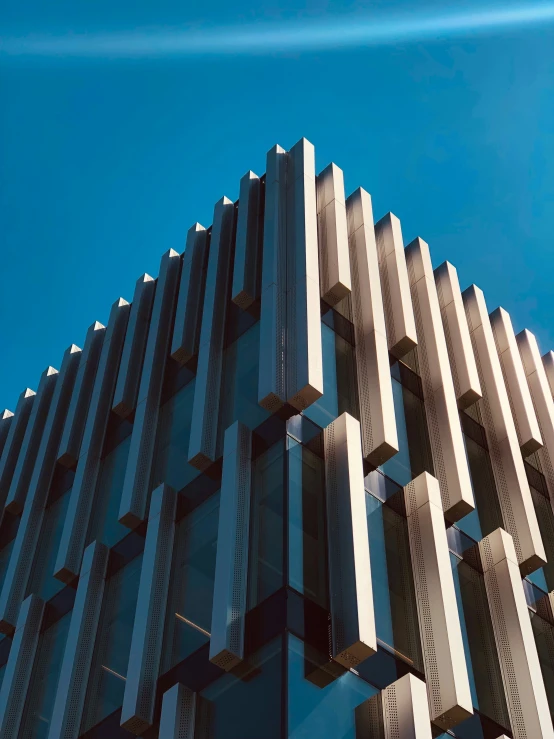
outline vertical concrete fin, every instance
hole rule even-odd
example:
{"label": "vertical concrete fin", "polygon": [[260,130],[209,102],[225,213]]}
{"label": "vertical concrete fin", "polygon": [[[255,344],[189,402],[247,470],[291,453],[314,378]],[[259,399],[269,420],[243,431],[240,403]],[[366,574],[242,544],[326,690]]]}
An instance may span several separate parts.
{"label": "vertical concrete fin", "polygon": [[137,280],[132,301],[129,317],[112,405],[112,409],[119,417],[126,418],[136,409],[141,374],[156,286],[155,280],[149,274],[144,274]]}
{"label": "vertical concrete fin", "polygon": [[542,358],[544,368],[547,378],[551,393],[554,397],[554,352],[549,350]]}
{"label": "vertical concrete fin", "polygon": [[370,194],[359,188],[346,201],[350,263],[352,274],[352,309],[356,346],[356,363],[362,439],[362,454],[365,460],[376,467],[382,464],[399,451],[384,314]]}
{"label": "vertical concrete fin", "polygon": [[387,331],[388,347],[392,355],[399,359],[403,357],[417,345],[417,334],[410,293],[400,221],[394,214],[388,212],[375,226],[375,231],[379,262],[379,266]]}
{"label": "vertical concrete fin", "polygon": [[36,393],[28,388],[20,394],[17,404],[14,416],[10,424],[3,451],[0,457],[0,511],[3,510],[4,504],[17,463],[27,426],[35,400]]}
{"label": "vertical concrete fin", "polygon": [[262,223],[260,217],[260,207],[262,199],[262,188],[260,180],[257,175],[250,171],[241,178],[237,221],[236,242],[231,300],[245,311],[259,297],[261,273],[260,237]]}
{"label": "vertical concrete fin", "polygon": [[463,299],[483,395],[482,400],[478,401],[485,430],[490,459],[499,499],[505,529],[512,535],[521,571],[524,576],[542,566],[546,560],[545,553],[526,475],[500,363],[483,292],[473,284],[463,292]]}
{"label": "vertical concrete fin", "polygon": [[424,682],[410,673],[393,682],[379,693],[358,706],[356,710],[356,739],[431,739],[432,735],[427,698],[426,686]]}
{"label": "vertical concrete fin", "polygon": [[467,408],[482,397],[480,382],[474,356],[456,268],[446,261],[434,270],[435,281],[450,364],[458,406],[462,409]]}
{"label": "vertical concrete fin", "polygon": [[332,629],[332,657],[346,668],[354,667],[377,651],[369,544],[366,516],[364,483],[359,422],[348,414],[344,413],[324,430],[324,441],[328,534],[329,575]]}
{"label": "vertical concrete fin", "polygon": [[0,415],[0,459],[2,454],[14,415],[10,410],[4,409]]}
{"label": "vertical concrete fin", "polygon": [[163,694],[159,737],[165,739],[194,739],[195,731],[196,705],[197,695],[182,683],[177,683]]}
{"label": "vertical concrete fin", "polygon": [[348,238],[343,171],[331,162],[316,178],[317,212],[320,270],[321,297],[327,304],[334,306],[350,294],[352,288],[349,258]]}
{"label": "vertical concrete fin", "polygon": [[209,249],[209,233],[201,224],[197,223],[188,230],[185,251],[182,258],[182,266],[171,348],[171,355],[180,365],[184,365],[198,353],[200,337],[200,326],[206,283],[206,273]]}
{"label": "vertical concrete fin", "polygon": [[226,311],[229,298],[230,273],[232,262],[235,215],[235,207],[232,201],[224,197],[215,205],[207,272],[205,294],[193,407],[189,449],[189,463],[201,471],[210,466],[216,459],[217,431],[223,362],[223,348]]}
{"label": "vertical concrete fin", "polygon": [[121,726],[135,735],[141,734],[153,725],[157,682],[160,667],[168,590],[169,586],[175,529],[176,492],[170,487],[162,483],[152,494],[139,588],[121,718]]}
{"label": "vertical concrete fin", "polygon": [[453,522],[465,516],[474,509],[473,493],[461,427],[437,293],[428,244],[417,237],[406,249],[406,260],[417,333],[419,341],[417,349],[434,468],[439,482],[443,509],[446,518]]}
{"label": "vertical concrete fin", "polygon": [[251,483],[251,458],[252,436],[251,431],[241,423],[235,422],[225,433],[215,575],[209,659],[227,672],[244,659],[244,643],[248,566]]}
{"label": "vertical concrete fin", "polygon": [[127,466],[123,486],[119,514],[119,522],[130,528],[135,528],[146,518],[150,491],[150,480],[165,368],[171,337],[171,328],[181,262],[179,254],[170,248],[162,257],[156,287],[140,383]]}
{"label": "vertical concrete fin", "polygon": [[404,487],[410,545],[418,611],[420,632],[431,720],[443,730],[447,730],[473,714],[468,673],[466,664],[455,591],[438,481],[427,473],[423,473]]}

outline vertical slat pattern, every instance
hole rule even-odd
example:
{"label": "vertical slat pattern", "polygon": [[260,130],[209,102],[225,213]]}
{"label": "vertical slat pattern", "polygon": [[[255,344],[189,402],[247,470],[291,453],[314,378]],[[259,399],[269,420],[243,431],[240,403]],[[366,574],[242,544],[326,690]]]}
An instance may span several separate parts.
{"label": "vertical slat pattern", "polygon": [[185,251],[182,258],[182,266],[171,347],[171,355],[180,365],[184,365],[198,353],[200,337],[201,319],[206,283],[206,272],[209,249],[209,233],[201,224],[196,223],[188,231]]}
{"label": "vertical slat pattern", "polygon": [[361,452],[360,428],[358,421],[345,412],[324,430],[324,441],[328,542],[329,577],[332,641],[332,658],[347,668],[354,667],[377,651],[368,532],[366,518],[364,479]]}
{"label": "vertical slat pattern", "polygon": [[4,504],[18,459],[36,394],[33,390],[28,388],[20,394],[17,404],[14,416],[10,424],[9,429],[2,454],[0,458],[0,512],[3,510]]}
{"label": "vertical slat pattern", "polygon": [[554,352],[549,350],[542,358],[544,368],[550,389],[551,394],[554,396]]}
{"label": "vertical slat pattern", "polygon": [[427,699],[426,687],[424,682],[410,673],[408,673],[392,683],[376,695],[360,704],[356,709],[356,739],[431,739],[432,735]]}
{"label": "vertical slat pattern", "polygon": [[525,458],[542,447],[542,440],[529,389],[525,378],[525,374],[509,314],[500,307],[490,314],[490,321],[501,366],[513,418],[522,454]]}
{"label": "vertical slat pattern", "polygon": [[522,584],[512,537],[502,529],[497,529],[482,540],[479,545],[485,583],[493,625],[498,655],[502,672],[512,731],[515,739],[552,739],[554,733],[535,642]]}
{"label": "vertical slat pattern", "polygon": [[119,417],[126,418],[134,411],[136,407],[150,319],[156,286],[155,280],[147,274],[143,274],[136,283],[118,374],[116,386],[112,403],[112,409]]}
{"label": "vertical slat pattern", "polygon": [[50,406],[28,490],[27,499],[10,557],[0,597],[0,632],[11,634],[15,627],[20,604],[25,596],[40,533],[46,501],[54,470],[59,443],[82,355],[81,350],[72,344],[64,354],[59,375]]}
{"label": "vertical slat pattern", "polygon": [[58,452],[58,459],[60,463],[69,468],[75,466],[78,461],[88,412],[103,344],[107,329],[100,322],[95,322],[88,328],[78,373],[66,418]]}
{"label": "vertical slat pattern", "polygon": [[351,293],[351,277],[349,259],[348,238],[343,171],[332,162],[316,177],[317,214],[320,268],[321,298],[333,307]]}
{"label": "vertical slat pattern", "polygon": [[483,395],[479,403],[505,529],[512,535],[521,571],[524,576],[545,564],[545,553],[531,496],[506,389],[483,293],[477,286],[473,285],[464,291],[463,298]]}
{"label": "vertical slat pattern", "polygon": [[443,730],[447,730],[462,721],[473,713],[469,682],[456,599],[438,481],[427,473],[422,473],[404,488],[412,564],[414,578],[430,716],[432,721]]}
{"label": "vertical slat pattern", "polygon": [[162,256],[150,323],[131,439],[127,466],[125,475],[119,512],[119,521],[130,528],[135,528],[146,518],[150,489],[150,481],[165,367],[171,338],[171,321],[174,309],[180,268],[180,255],[171,249]]}
{"label": "vertical slat pattern", "polygon": [[79,735],[89,673],[91,667],[102,603],[109,552],[106,546],[98,542],[92,542],[85,551],[76,596],[71,618],[50,725],[48,739],[77,739]]}
{"label": "vertical slat pattern", "polygon": [[359,188],[348,199],[346,203],[352,284],[352,309],[356,346],[356,363],[362,439],[362,454],[365,460],[375,466],[382,464],[399,451],[386,332],[370,194]]}
{"label": "vertical slat pattern", "polygon": [[394,214],[388,212],[375,226],[375,232],[377,245],[389,351],[395,357],[400,359],[417,345],[417,340],[416,328],[411,299],[400,221]]}
{"label": "vertical slat pattern", "polygon": [[406,249],[406,259],[417,332],[419,343],[417,349],[434,469],[439,482],[443,509],[446,518],[454,522],[474,510],[473,494],[456,400],[430,254],[428,244],[418,237]]}
{"label": "vertical slat pattern", "polygon": [[259,244],[261,227],[260,214],[261,184],[257,175],[250,171],[241,178],[237,222],[236,242],[231,297],[232,301],[245,311],[259,296],[261,272],[260,274],[261,262],[259,252]]}
{"label": "vertical slat pattern", "polygon": [[482,397],[480,382],[474,356],[456,269],[453,265],[446,261],[434,270],[434,274],[447,348],[458,406],[462,409],[466,409]]}
{"label": "vertical slat pattern", "polygon": [[64,582],[71,582],[80,571],[88,526],[93,504],[107,424],[112,404],[112,400],[130,308],[128,302],[120,298],[112,306],[93,388],[78,462],[55,566],[55,577]]}
{"label": "vertical slat pattern", "polygon": [[13,412],[7,409],[5,409],[0,416],[0,459],[9,433],[9,431],[14,415]]}
{"label": "vertical slat pattern", "polygon": [[159,737],[165,739],[194,739],[195,731],[196,703],[196,694],[181,683],[177,683],[163,694]]}
{"label": "vertical slat pattern", "polygon": [[246,607],[251,487],[251,450],[252,444],[251,431],[241,423],[235,422],[225,433],[215,575],[209,659],[227,672],[244,659],[244,638]]}
{"label": "vertical slat pattern", "polygon": [[170,487],[164,484],[154,490],[152,494],[135,617],[120,725],[135,735],[143,734],[153,723],[157,681],[159,673],[175,528],[176,492]]}
{"label": "vertical slat pattern", "polygon": [[201,471],[210,466],[216,460],[217,429],[221,387],[221,377],[223,365],[223,351],[226,311],[229,298],[235,216],[235,208],[232,201],[224,197],[215,206],[208,263],[197,372],[194,397],[189,448],[189,463]]}

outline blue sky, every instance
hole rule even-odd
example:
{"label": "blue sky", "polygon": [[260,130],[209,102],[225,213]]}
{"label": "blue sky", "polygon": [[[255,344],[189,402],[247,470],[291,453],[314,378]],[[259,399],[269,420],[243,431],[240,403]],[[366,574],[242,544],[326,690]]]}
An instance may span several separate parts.
{"label": "blue sky", "polygon": [[[526,327],[535,332],[543,352],[554,347],[554,3],[543,5],[552,15],[533,24],[511,23],[485,29],[439,30],[394,38],[394,28],[426,19],[466,16],[506,8],[505,3],[427,3],[397,0],[343,3],[319,0],[273,3],[238,0],[234,3],[125,0],[61,0],[55,3],[3,0],[0,33],[0,271],[0,406],[14,410],[18,394],[27,386],[36,389],[40,373],[49,363],[58,368],[65,348],[72,342],[82,346],[87,327],[95,320],[106,323],[111,303],[120,296],[131,301],[135,280],[145,271],[156,277],[161,254],[170,247],[182,251],[186,230],[196,221],[210,225],[214,203],[223,195],[237,199],[239,179],[249,168],[262,175],[267,151],[275,142],[289,148],[303,135],[315,144],[318,170],[332,161],[344,169],[347,192],[363,185],[372,195],[376,220],[391,209],[401,219],[406,244],[417,234],[429,242],[435,266],[447,259],[457,266],[462,287],[474,282],[484,289],[490,311],[500,304],[511,313],[516,330]],[[123,39],[118,52],[68,55],[30,53],[29,37],[50,39],[50,47],[67,44],[67,34],[102,48],[97,39]],[[168,32],[184,35],[180,51],[130,56],[120,49],[132,39],[156,38],[161,45]],[[249,40],[267,34],[247,53],[213,53],[214,41],[233,44],[244,29]],[[335,30],[335,42],[313,43],[319,28]],[[388,27],[386,43],[369,44],[373,28]],[[186,53],[187,44],[210,38],[205,52]],[[363,27],[367,39],[345,43],[349,30]],[[24,38],[27,53],[13,54]]]}

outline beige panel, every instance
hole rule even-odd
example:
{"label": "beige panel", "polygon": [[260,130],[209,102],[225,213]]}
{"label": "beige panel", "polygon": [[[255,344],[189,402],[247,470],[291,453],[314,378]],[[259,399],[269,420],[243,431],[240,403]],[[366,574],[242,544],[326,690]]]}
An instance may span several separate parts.
{"label": "beige panel", "polygon": [[483,292],[473,284],[463,292],[463,298],[481,385],[483,397],[479,404],[504,523],[504,528],[512,535],[521,572],[524,576],[545,564],[545,553],[531,496],[498,355]]}
{"label": "beige panel", "polygon": [[525,378],[525,374],[510,317],[503,308],[499,307],[490,314],[490,320],[512,413],[521,450],[524,457],[528,456],[538,450],[543,444],[529,389]]}
{"label": "beige panel", "polygon": [[351,279],[349,259],[343,171],[332,162],[316,177],[316,183],[320,272],[321,296],[329,305],[334,306],[347,296],[351,291]]}
{"label": "beige panel", "polygon": [[482,540],[479,545],[484,574],[484,578],[494,630],[514,739],[553,739],[554,733],[534,637],[528,611],[512,537],[502,529],[497,529]]}
{"label": "beige panel", "polygon": [[549,350],[542,358],[542,360],[545,371],[550,389],[551,394],[554,396],[554,352]]}
{"label": "beige panel", "polygon": [[394,214],[388,212],[375,226],[375,231],[378,254],[389,350],[393,356],[400,359],[417,345],[416,327],[413,312],[408,279],[400,221]]}
{"label": "beige panel", "polygon": [[427,699],[426,686],[424,682],[410,673],[408,673],[356,708],[356,739],[432,739],[432,734]]}
{"label": "beige panel", "polygon": [[430,715],[432,721],[444,731],[462,721],[473,713],[469,682],[456,599],[438,481],[427,473],[422,473],[404,488],[412,562],[418,609],[420,635],[422,646]]}
{"label": "beige panel", "polygon": [[332,656],[339,663],[348,668],[355,666],[377,651],[368,533],[366,518],[364,478],[361,451],[359,422],[347,413],[343,413],[324,430],[325,470],[328,526],[329,572],[332,638]]}
{"label": "beige panel", "polygon": [[365,460],[375,466],[382,464],[399,451],[398,442],[382,296],[378,265],[378,259],[374,233],[372,208],[370,194],[359,188],[348,199],[346,205],[351,268],[352,272],[352,310],[356,344],[356,355],[358,390],[362,437],[362,453]]}
{"label": "beige panel", "polygon": [[546,481],[551,501],[554,502],[554,402],[550,389],[545,369],[540,354],[536,338],[530,331],[524,330],[517,335],[516,339],[537,418],[544,446],[538,453],[542,468]]}
{"label": "beige panel", "polygon": [[450,366],[429,248],[426,242],[417,237],[406,249],[406,260],[419,344],[417,348],[434,469],[439,481],[444,516],[451,521],[456,521],[474,510],[473,494]]}
{"label": "beige panel", "polygon": [[462,409],[467,408],[482,397],[481,388],[474,356],[456,268],[447,261],[434,270],[435,281],[454,385],[458,406]]}

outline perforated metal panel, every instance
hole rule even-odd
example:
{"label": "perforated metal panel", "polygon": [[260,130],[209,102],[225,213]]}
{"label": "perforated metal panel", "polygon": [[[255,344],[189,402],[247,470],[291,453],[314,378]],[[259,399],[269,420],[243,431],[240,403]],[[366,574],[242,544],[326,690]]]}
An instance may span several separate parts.
{"label": "perforated metal panel", "polygon": [[260,237],[262,230],[262,222],[260,216],[260,209],[262,190],[260,179],[250,170],[241,178],[237,222],[236,244],[233,271],[233,280],[231,294],[232,301],[245,311],[259,296],[261,270]]}
{"label": "perforated metal panel", "polygon": [[182,684],[178,683],[163,694],[159,737],[163,739],[195,739],[196,707],[197,697],[195,693]]}
{"label": "perforated metal panel", "polygon": [[0,510],[3,510],[5,500],[18,459],[29,419],[35,399],[36,393],[32,390],[28,388],[20,394],[13,419],[11,422],[0,460]]}

